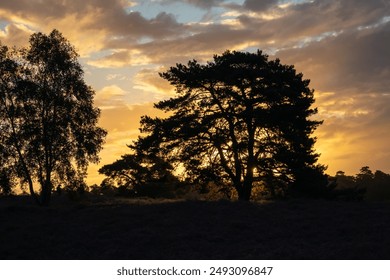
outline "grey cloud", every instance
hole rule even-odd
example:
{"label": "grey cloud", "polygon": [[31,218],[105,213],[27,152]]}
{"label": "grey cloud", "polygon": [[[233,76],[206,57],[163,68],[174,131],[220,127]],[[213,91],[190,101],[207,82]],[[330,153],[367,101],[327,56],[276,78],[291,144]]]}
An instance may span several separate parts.
{"label": "grey cloud", "polygon": [[301,41],[315,37],[320,37],[332,32],[340,32],[374,24],[383,18],[390,15],[389,5],[387,2],[378,0],[369,1],[357,0],[345,0],[341,1],[327,0],[321,0],[288,6],[286,9],[277,8],[272,11],[277,17],[271,20],[266,20],[251,16],[250,14],[243,13],[237,18],[245,28],[254,30],[257,34],[258,41],[265,40],[273,40],[278,47],[290,47],[297,44]]}
{"label": "grey cloud", "polygon": [[66,2],[73,2],[71,1],[64,1],[50,0],[44,1],[14,0],[3,0],[0,4],[0,9],[4,9],[4,10],[12,12],[9,16],[13,15],[17,15],[25,18],[29,18],[31,14],[32,15],[40,16],[42,20],[49,16],[56,17],[62,17],[65,13],[67,9],[68,11],[69,6],[65,7],[65,4],[72,4]]}
{"label": "grey cloud", "polygon": [[123,8],[123,1],[119,0],[106,1],[104,0],[87,0],[83,1],[65,0],[46,0],[42,1],[38,0],[2,0],[0,3],[0,9],[11,12],[9,15],[16,15],[28,19],[34,17],[36,17],[43,21],[49,18],[55,18],[59,19],[66,16],[68,14],[77,14],[80,18],[88,16],[88,12],[107,10],[119,10]]}
{"label": "grey cloud", "polygon": [[280,1],[276,0],[260,0],[262,1],[254,0],[245,0],[244,4],[243,5],[244,8],[254,11],[264,11],[276,5]]}
{"label": "grey cloud", "polygon": [[[212,44],[217,44],[216,50],[220,50],[222,46],[231,47],[237,41],[235,37],[238,32],[240,40],[244,41],[258,42],[259,48],[265,48],[271,41],[276,46],[286,48],[296,45],[302,40],[329,32],[345,30],[369,25],[374,23],[389,13],[389,4],[385,1],[345,0],[341,1],[325,0],[293,5],[282,11],[281,17],[271,20],[264,20],[249,16],[244,11],[238,18],[244,30],[237,31],[225,26],[214,25],[210,26],[189,25],[178,23],[172,15],[163,12],[152,19],[147,19],[137,12],[128,13],[124,6],[124,1],[120,0],[107,1],[103,0],[74,1],[68,0],[48,0],[44,1],[32,0],[5,0],[0,3],[0,11],[4,10],[8,15],[17,14],[21,17],[30,18],[35,17],[35,21],[50,18],[64,19],[68,14],[73,14],[80,19],[80,26],[74,26],[82,33],[90,33],[104,30],[107,38],[98,38],[98,40],[105,40],[105,48],[110,49],[127,48],[144,38],[150,38],[154,46],[165,45],[177,40],[177,44],[191,42],[196,46],[213,49]],[[276,0],[257,1],[251,0],[246,0],[241,9],[263,10],[273,6],[279,1]],[[203,0],[186,0],[187,3],[204,8],[222,5],[226,8],[237,6],[222,0],[207,1]],[[94,19],[83,23],[83,19],[88,16]],[[161,0],[160,3],[174,2],[178,0]],[[191,33],[196,35],[186,38]],[[201,40],[194,43],[194,38]],[[189,49],[195,49],[191,45]],[[222,30],[221,34],[217,33]]]}
{"label": "grey cloud", "polygon": [[160,0],[161,5],[162,4],[165,4],[179,2],[184,2],[194,6],[198,7],[202,9],[210,9],[210,8],[219,6],[222,3],[226,1],[224,0],[183,0],[185,1],[177,0]]}
{"label": "grey cloud", "polygon": [[385,93],[390,91],[390,58],[389,54],[390,44],[390,22],[382,26],[362,31],[357,30],[344,33],[336,37],[331,37],[318,42],[313,43],[303,48],[292,49],[279,52],[277,56],[289,63],[294,64],[310,78],[312,79],[318,89],[332,91],[340,91],[346,89],[366,93],[372,92],[381,93]]}
{"label": "grey cloud", "polygon": [[353,26],[366,25],[372,24],[390,13],[390,6],[389,2],[378,0],[373,0],[369,1],[363,0],[345,0],[341,1],[327,0],[317,0],[315,1],[291,6],[290,19],[309,18],[314,23],[327,25],[331,24],[332,26],[344,28],[349,28]]}
{"label": "grey cloud", "polygon": [[[238,46],[246,42],[246,40],[254,35],[252,30],[246,29],[235,30],[228,26],[219,24],[213,24],[211,25],[200,25],[191,27],[195,34],[188,36],[183,36],[179,38],[175,38],[162,40],[153,40],[149,42],[139,44],[135,43],[131,43],[125,40],[110,41],[106,47],[110,48],[129,49],[121,52],[121,56],[127,53],[127,57],[131,57],[131,53],[135,51],[146,57],[149,63],[160,64],[167,66],[171,66],[178,62],[185,63],[192,59],[196,59],[200,61],[205,61],[211,59],[212,55],[220,53],[228,49],[237,49]],[[118,60],[118,56],[109,55],[102,60],[113,60],[113,64]]]}
{"label": "grey cloud", "polygon": [[[96,30],[105,30],[114,37],[123,37],[136,40],[144,36],[152,38],[161,38],[179,34],[185,31],[184,26],[176,21],[173,15],[162,12],[152,19],[146,19],[141,14],[136,12],[130,13],[126,12],[125,2],[121,0],[114,0],[110,1],[100,0],[75,1],[71,0],[47,0],[43,1],[35,0],[3,0],[0,4],[0,15],[9,20],[16,15],[21,18],[35,22],[53,19],[58,21],[72,15],[80,19],[80,26],[75,26],[75,29],[81,28],[86,32],[90,32]],[[88,17],[94,18],[87,23],[83,23],[83,20]]]}
{"label": "grey cloud", "polygon": [[177,22],[173,16],[164,12],[160,13],[154,18],[150,19],[146,19],[138,12],[126,13],[122,10],[114,10],[106,12],[99,21],[93,23],[93,27],[105,28],[116,37],[118,36],[122,36],[126,39],[132,38],[133,39],[138,39],[144,36],[156,39],[157,38],[164,38],[175,35],[175,36],[185,31],[185,27]]}
{"label": "grey cloud", "polygon": [[211,59],[213,54],[220,53],[228,49],[232,49],[241,44],[251,37],[251,30],[235,30],[223,25],[213,25],[204,27],[204,31],[194,35],[173,40],[155,41],[137,46],[133,46],[137,48],[150,58],[155,63],[159,63],[171,65],[177,62],[185,63],[189,60],[193,59],[202,60],[207,60]]}
{"label": "grey cloud", "polygon": [[[377,80],[381,80],[388,70],[387,66],[389,58],[387,54],[389,39],[388,24],[375,28],[365,30],[358,30],[358,26],[367,26],[384,16],[387,5],[380,1],[369,2],[365,1],[355,1],[364,11],[368,18],[361,17],[355,18],[362,13],[357,10],[350,13],[355,13],[349,20],[343,21],[332,18],[336,11],[346,10],[352,0],[347,0],[340,2],[327,0],[297,5],[287,9],[285,16],[272,20],[261,20],[242,15],[238,18],[246,28],[237,29],[221,24],[185,26],[186,31],[191,31],[195,35],[173,37],[169,40],[157,40],[144,44],[137,45],[133,44],[126,46],[136,48],[157,63],[174,63],[178,60],[196,58],[201,54],[206,55],[214,54],[240,45],[240,42],[245,48],[245,42],[251,42],[252,46],[257,43],[258,48],[276,47],[288,49],[277,55],[289,57],[290,64],[305,65],[304,72],[322,77],[315,84],[325,88],[331,86],[336,89],[346,87],[342,80],[331,73],[342,71],[344,80],[351,85],[356,79],[362,85],[358,88],[368,90],[380,87],[386,88],[388,84],[366,81],[365,70],[369,69],[369,74]],[[318,36],[319,42],[306,43],[303,48],[294,48],[302,39]],[[335,30],[344,30],[337,37],[327,34],[328,38],[321,38],[322,35]],[[328,18],[328,22],[324,22],[323,18]],[[308,14],[309,10],[315,14]],[[375,69],[371,69],[371,64]]]}

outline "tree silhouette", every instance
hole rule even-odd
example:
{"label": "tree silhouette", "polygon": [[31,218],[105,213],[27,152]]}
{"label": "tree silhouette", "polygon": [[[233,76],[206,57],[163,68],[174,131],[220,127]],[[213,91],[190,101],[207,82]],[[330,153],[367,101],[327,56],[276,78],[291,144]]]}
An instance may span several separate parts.
{"label": "tree silhouette", "polygon": [[[93,107],[94,91],[83,81],[83,71],[78,61],[78,55],[72,45],[55,29],[48,35],[36,33],[31,36],[29,48],[11,53],[4,48],[2,61],[9,66],[2,67],[1,94],[1,122],[4,133],[2,139],[2,145],[6,146],[10,157],[15,161],[14,167],[22,181],[28,184],[30,192],[39,204],[49,205],[52,190],[55,183],[64,182],[68,185],[85,177],[87,167],[89,162],[99,162],[98,153],[101,149],[106,132],[96,125],[100,114],[99,109]],[[40,192],[36,194],[34,183],[40,183]]]}
{"label": "tree silhouette", "polygon": [[9,122],[6,121],[8,115],[13,114],[12,106],[4,106],[7,99],[6,96],[11,92],[12,92],[16,81],[15,78],[15,74],[18,68],[17,64],[10,58],[10,51],[8,47],[0,45],[0,107],[0,154],[0,187],[1,193],[5,194],[9,194],[11,191],[13,186],[12,181],[12,173],[13,169],[11,167],[13,164],[11,155],[11,151],[6,141],[10,137],[9,133],[10,129]]}
{"label": "tree silhouette", "polygon": [[390,175],[378,170],[373,173],[367,165],[361,168],[359,173],[354,176],[348,176],[342,171],[338,171],[332,181],[336,184],[335,194],[338,198],[342,198],[350,200],[361,200],[365,199],[370,200],[390,200]]}
{"label": "tree silhouette", "polygon": [[[160,157],[156,156],[148,156],[141,154],[125,154],[118,160],[111,164],[106,165],[99,169],[99,173],[106,175],[110,179],[114,181],[117,186],[125,193],[133,192],[132,193],[141,195],[143,194],[154,195],[145,190],[147,187],[156,184],[177,183],[178,179],[172,174],[173,168],[170,164],[165,161]],[[159,189],[164,189],[161,185]]]}
{"label": "tree silhouette", "polygon": [[13,182],[13,178],[11,170],[6,168],[0,167],[0,194],[5,195],[9,195],[12,193],[14,186]]}
{"label": "tree silhouette", "polygon": [[357,174],[356,177],[357,182],[364,182],[362,183],[368,182],[373,180],[375,176],[368,166],[365,166],[360,169],[360,173]]}
{"label": "tree silhouette", "polygon": [[[303,74],[297,74],[293,66],[281,64],[279,60],[270,60],[260,50],[256,53],[233,52],[229,51],[214,57],[214,61],[202,65],[195,60],[188,62],[188,65],[178,64],[160,75],[176,87],[176,97],[155,104],[156,108],[171,113],[169,118],[152,118],[144,115],[141,120],[141,132],[148,134],[139,138],[133,146],[136,150],[152,155],[160,152],[168,162],[179,165],[186,179],[196,182],[211,181],[234,187],[240,200],[250,200],[252,188],[256,185],[263,185],[274,195],[284,191],[294,183],[303,182],[308,171],[321,175],[325,167],[316,164],[318,155],[312,150],[316,139],[310,136],[321,122],[308,119],[318,111],[310,107],[314,102],[313,91],[309,87],[309,80],[303,80]],[[310,174],[311,178],[319,177]]]}

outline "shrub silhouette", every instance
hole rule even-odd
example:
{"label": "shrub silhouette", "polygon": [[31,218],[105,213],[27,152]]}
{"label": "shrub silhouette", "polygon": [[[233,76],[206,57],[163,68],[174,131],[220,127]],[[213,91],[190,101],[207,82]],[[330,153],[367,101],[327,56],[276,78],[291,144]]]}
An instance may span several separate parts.
{"label": "shrub silhouette", "polygon": [[366,198],[369,200],[379,201],[386,200],[390,200],[390,175],[378,170],[379,171],[376,171],[371,182],[370,183],[367,188]]}

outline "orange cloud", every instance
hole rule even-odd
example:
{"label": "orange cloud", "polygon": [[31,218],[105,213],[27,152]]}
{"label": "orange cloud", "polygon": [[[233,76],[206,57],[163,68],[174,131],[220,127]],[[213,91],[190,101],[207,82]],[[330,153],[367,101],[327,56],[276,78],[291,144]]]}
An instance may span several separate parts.
{"label": "orange cloud", "polygon": [[26,26],[22,24],[15,23],[11,23],[5,27],[5,30],[3,31],[0,30],[0,42],[5,45],[10,46],[19,46],[17,47],[25,46],[27,45],[28,39],[32,33],[35,33]]}

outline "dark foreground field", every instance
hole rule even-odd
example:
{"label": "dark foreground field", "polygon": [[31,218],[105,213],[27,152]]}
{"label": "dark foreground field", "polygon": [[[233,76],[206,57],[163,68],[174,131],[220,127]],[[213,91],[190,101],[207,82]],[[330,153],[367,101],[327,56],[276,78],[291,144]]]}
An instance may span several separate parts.
{"label": "dark foreground field", "polygon": [[298,200],[285,202],[245,203],[221,201],[217,202],[191,201],[128,201],[122,200],[75,203],[54,201],[53,206],[46,208],[37,207],[24,198],[1,198],[0,203],[0,259],[7,259],[390,259],[390,204],[382,203],[311,201]]}

